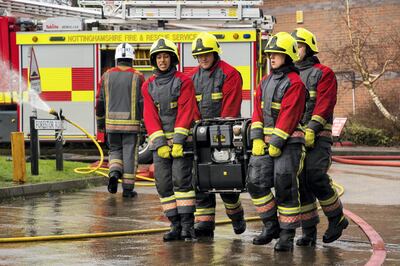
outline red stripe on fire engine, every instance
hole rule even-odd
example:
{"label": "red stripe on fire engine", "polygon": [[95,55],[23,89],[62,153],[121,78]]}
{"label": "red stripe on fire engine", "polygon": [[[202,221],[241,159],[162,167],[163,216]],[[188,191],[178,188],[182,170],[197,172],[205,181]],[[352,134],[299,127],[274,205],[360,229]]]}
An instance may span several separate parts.
{"label": "red stripe on fire engine", "polygon": [[71,91],[48,91],[46,92],[42,92],[40,95],[41,99],[47,101],[71,101]]}
{"label": "red stripe on fire engine", "polygon": [[72,90],[75,91],[90,91],[94,89],[94,68],[72,68]]}
{"label": "red stripe on fire engine", "polygon": [[250,100],[251,98],[250,99],[251,91],[249,90],[243,90],[242,93],[242,99],[245,100]]}
{"label": "red stripe on fire engine", "polygon": [[28,81],[28,69],[27,68],[23,68],[22,71],[22,75],[23,81],[27,83]]}

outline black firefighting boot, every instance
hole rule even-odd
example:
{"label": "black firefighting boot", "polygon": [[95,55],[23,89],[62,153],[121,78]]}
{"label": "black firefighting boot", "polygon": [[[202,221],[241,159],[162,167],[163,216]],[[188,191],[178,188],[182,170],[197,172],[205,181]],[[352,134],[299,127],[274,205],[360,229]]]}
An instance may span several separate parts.
{"label": "black firefighting boot", "polygon": [[165,234],[164,233],[163,239],[165,242],[179,240],[181,239],[181,233],[182,229],[180,221],[180,216],[178,215],[174,215],[176,216],[172,216],[168,217],[171,223],[170,228],[171,226],[171,230]]}
{"label": "black firefighting boot", "polygon": [[192,213],[186,213],[184,214],[180,214],[181,218],[181,224],[182,228],[181,235],[181,239],[185,240],[186,241],[197,241],[194,228],[194,214]]}
{"label": "black firefighting boot", "polygon": [[242,234],[246,229],[246,222],[242,216],[240,219],[236,219],[232,220],[232,224],[235,234]]}
{"label": "black firefighting boot", "polygon": [[296,241],[296,245],[301,246],[308,246],[312,247],[316,245],[317,232],[317,228],[316,226],[312,226],[310,227],[302,228],[302,232],[303,232],[302,236]]}
{"label": "black firefighting boot", "polygon": [[194,224],[194,228],[196,237],[207,238],[212,238],[214,237],[214,233],[215,223],[211,222],[198,222]]}
{"label": "black firefighting boot", "polygon": [[272,218],[274,219],[263,219],[264,226],[261,233],[253,239],[253,244],[256,245],[264,245],[269,243],[273,240],[271,239],[275,239],[279,238],[279,234],[280,230],[278,221],[276,217]]}
{"label": "black firefighting boot", "polygon": [[122,178],[121,177],[121,173],[118,171],[111,171],[109,174],[109,180],[108,187],[107,187],[109,192],[113,194],[117,193],[118,185],[118,179]]}
{"label": "black firefighting boot", "polygon": [[123,189],[122,197],[123,196],[125,198],[133,198],[137,196],[137,192],[133,190],[127,189]]}
{"label": "black firefighting boot", "polygon": [[348,227],[349,223],[348,221],[343,214],[330,218],[328,218],[329,222],[328,228],[323,236],[323,242],[326,243],[330,243],[336,240],[342,235],[342,231]]}
{"label": "black firefighting boot", "polygon": [[279,236],[279,239],[275,245],[274,248],[276,251],[283,251],[285,252],[294,250],[293,249],[293,243],[295,235],[295,229],[282,229]]}

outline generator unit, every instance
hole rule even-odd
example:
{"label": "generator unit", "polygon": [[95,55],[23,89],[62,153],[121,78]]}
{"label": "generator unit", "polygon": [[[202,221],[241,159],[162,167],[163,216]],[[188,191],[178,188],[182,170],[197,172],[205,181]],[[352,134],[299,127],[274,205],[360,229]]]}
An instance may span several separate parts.
{"label": "generator unit", "polygon": [[207,192],[241,192],[246,190],[245,182],[247,174],[251,149],[250,148],[249,132],[251,120],[244,118],[218,118],[203,120],[196,124],[193,130],[193,142],[194,164],[193,174],[195,185],[198,191]]}

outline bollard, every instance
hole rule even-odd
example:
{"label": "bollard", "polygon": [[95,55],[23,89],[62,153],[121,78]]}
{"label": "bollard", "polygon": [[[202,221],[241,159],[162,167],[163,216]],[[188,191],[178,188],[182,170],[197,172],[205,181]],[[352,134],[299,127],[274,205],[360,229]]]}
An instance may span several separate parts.
{"label": "bollard", "polygon": [[63,171],[63,141],[62,137],[58,136],[62,133],[61,132],[60,130],[55,130],[55,140],[56,158],[56,170],[59,171]]}
{"label": "bollard", "polygon": [[11,135],[12,154],[13,168],[13,182],[21,183],[25,183],[26,181],[26,169],[25,152],[24,133],[22,132],[12,132]]}
{"label": "bollard", "polygon": [[38,131],[35,127],[35,121],[36,117],[31,115],[30,120],[30,140],[31,160],[31,174],[34,175],[39,175],[39,144]]}

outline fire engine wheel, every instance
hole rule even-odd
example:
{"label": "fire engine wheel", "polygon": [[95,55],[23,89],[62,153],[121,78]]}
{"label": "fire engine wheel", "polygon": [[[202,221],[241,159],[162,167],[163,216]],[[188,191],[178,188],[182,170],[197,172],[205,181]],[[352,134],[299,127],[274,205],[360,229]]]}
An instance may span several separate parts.
{"label": "fire engine wheel", "polygon": [[139,146],[138,156],[138,160],[139,164],[151,164],[153,159],[152,156],[152,151],[150,151],[147,139],[147,137],[142,144]]}

